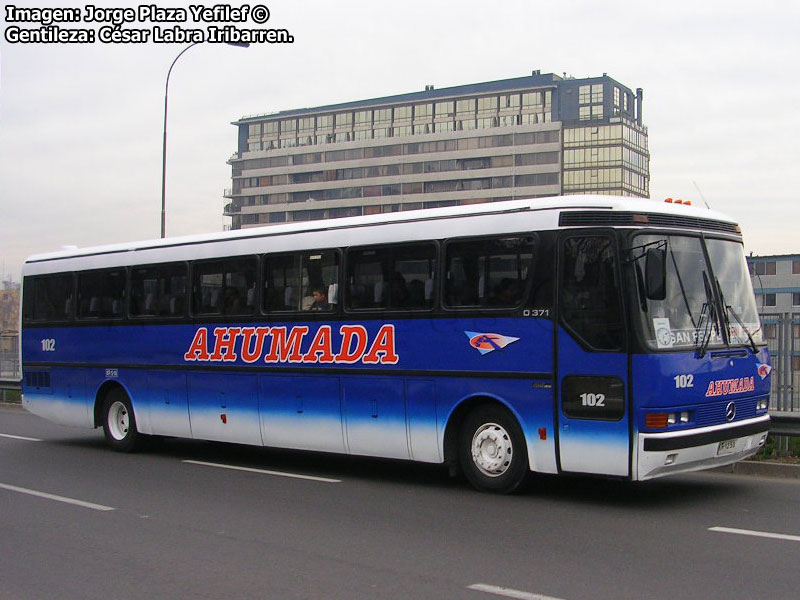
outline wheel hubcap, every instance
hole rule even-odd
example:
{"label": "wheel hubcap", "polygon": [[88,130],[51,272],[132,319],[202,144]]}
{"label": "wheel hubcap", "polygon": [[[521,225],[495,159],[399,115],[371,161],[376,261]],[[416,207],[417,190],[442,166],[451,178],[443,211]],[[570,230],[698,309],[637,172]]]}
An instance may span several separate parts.
{"label": "wheel hubcap", "polygon": [[108,417],[108,421],[109,431],[114,439],[121,440],[125,438],[129,430],[129,414],[127,408],[123,402],[117,401],[110,406]]}
{"label": "wheel hubcap", "polygon": [[481,426],[474,434],[471,446],[471,453],[474,464],[484,474],[491,477],[496,477],[506,473],[511,463],[513,455],[513,449],[510,436],[502,426],[494,423],[489,423]]}

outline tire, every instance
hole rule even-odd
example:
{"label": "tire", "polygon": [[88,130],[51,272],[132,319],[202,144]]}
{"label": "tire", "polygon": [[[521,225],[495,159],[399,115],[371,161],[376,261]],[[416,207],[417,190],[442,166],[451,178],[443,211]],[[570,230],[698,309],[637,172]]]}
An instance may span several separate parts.
{"label": "tire", "polygon": [[518,489],[528,475],[528,464],[526,443],[519,423],[507,409],[492,405],[482,405],[470,412],[462,424],[459,439],[459,462],[466,478],[477,490],[500,493],[511,493]]}
{"label": "tire", "polygon": [[113,450],[124,452],[133,452],[141,447],[143,440],[143,435],[138,432],[135,417],[130,400],[124,391],[116,389],[108,393],[104,402],[103,413],[103,429],[106,440]]}

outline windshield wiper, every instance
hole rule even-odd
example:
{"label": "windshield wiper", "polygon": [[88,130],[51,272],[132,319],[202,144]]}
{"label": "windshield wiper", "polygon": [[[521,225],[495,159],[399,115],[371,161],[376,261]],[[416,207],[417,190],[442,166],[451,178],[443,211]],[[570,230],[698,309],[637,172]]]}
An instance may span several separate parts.
{"label": "windshield wiper", "polygon": [[734,309],[730,305],[726,305],[726,311],[730,312],[738,324],[746,334],[748,338],[750,345],[753,354],[758,354],[758,348],[751,333]]}
{"label": "windshield wiper", "polygon": [[[697,339],[697,358],[702,358],[705,354],[711,338],[712,331],[716,328],[710,316],[706,319],[706,313],[709,312],[709,303],[707,302],[703,304],[695,332]],[[704,325],[703,333],[701,338],[700,331]]]}
{"label": "windshield wiper", "polygon": [[714,297],[708,277],[705,271],[703,271],[703,278],[706,297],[706,302],[703,304],[696,328],[695,333],[699,334],[701,326],[705,325],[701,340],[698,334],[697,358],[702,358],[705,354],[710,343],[712,331],[716,331],[718,336],[720,333],[720,324],[714,302]]}
{"label": "windshield wiper", "polygon": [[732,306],[725,303],[724,295],[723,295],[721,287],[717,278],[715,278],[715,282],[722,304],[725,309],[725,324],[730,336],[730,321],[727,315],[729,313],[733,316],[737,323],[746,334],[750,344],[750,347],[754,355],[758,353],[758,348],[753,338],[751,333]]}

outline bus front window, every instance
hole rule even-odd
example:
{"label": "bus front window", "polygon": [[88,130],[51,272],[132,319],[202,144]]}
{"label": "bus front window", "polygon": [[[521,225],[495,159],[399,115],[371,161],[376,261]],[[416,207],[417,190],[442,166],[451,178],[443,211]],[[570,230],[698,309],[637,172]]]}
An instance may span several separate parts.
{"label": "bus front window", "polygon": [[[640,328],[647,344],[654,349],[693,349],[703,353],[707,347],[727,344],[754,346],[762,341],[756,305],[741,244],[733,241],[676,235],[641,235],[634,237],[629,258],[635,268],[638,287]],[[664,300],[647,298],[644,289],[644,261],[640,259],[647,247],[664,247],[666,254],[666,279]],[[710,260],[710,267],[703,249],[704,243]]]}
{"label": "bus front window", "polygon": [[763,341],[755,299],[741,243],[717,239],[706,239],[706,245],[725,313],[725,320],[731,345],[759,344]]}

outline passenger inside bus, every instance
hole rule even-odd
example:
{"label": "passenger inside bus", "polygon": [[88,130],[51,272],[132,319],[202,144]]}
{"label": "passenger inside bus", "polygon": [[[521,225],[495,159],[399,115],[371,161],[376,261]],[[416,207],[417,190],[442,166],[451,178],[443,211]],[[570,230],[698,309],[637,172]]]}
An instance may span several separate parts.
{"label": "passenger inside bus", "polygon": [[328,298],[327,286],[322,285],[312,287],[312,297],[313,301],[308,310],[313,311],[326,311],[330,309]]}

